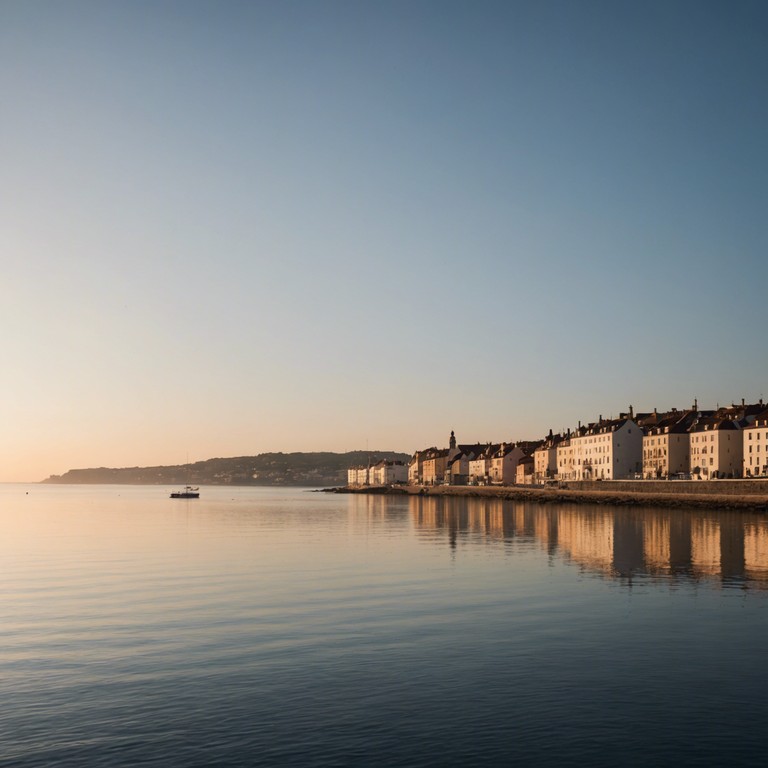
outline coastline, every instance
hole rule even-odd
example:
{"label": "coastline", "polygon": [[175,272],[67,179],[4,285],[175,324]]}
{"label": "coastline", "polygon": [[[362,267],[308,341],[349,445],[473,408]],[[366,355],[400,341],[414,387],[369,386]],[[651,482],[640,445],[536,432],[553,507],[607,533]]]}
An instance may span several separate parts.
{"label": "coastline", "polygon": [[755,484],[749,482],[735,486],[728,481],[716,482],[718,487],[704,487],[701,481],[684,488],[675,481],[676,490],[670,491],[668,482],[645,481],[643,490],[636,489],[637,483],[626,484],[622,487],[622,481],[599,483],[605,488],[574,488],[585,483],[567,483],[566,487],[504,486],[425,486],[410,485],[394,486],[345,487],[326,489],[326,492],[445,497],[489,498],[547,504],[556,503],[570,503],[708,509],[737,509],[768,512],[768,484],[763,483]]}

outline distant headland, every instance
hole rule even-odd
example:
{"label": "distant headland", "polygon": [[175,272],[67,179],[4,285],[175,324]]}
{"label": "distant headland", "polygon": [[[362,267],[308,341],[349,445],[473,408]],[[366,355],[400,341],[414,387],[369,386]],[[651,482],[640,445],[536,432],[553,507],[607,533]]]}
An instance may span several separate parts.
{"label": "distant headland", "polygon": [[228,458],[215,458],[181,465],[121,468],[98,468],[72,469],[61,475],[52,475],[41,482],[60,484],[127,484],[164,485],[168,484],[282,486],[328,486],[346,483],[348,469],[364,463],[378,461],[409,461],[411,455],[392,451],[352,451],[344,453],[322,452],[267,453],[251,456]]}

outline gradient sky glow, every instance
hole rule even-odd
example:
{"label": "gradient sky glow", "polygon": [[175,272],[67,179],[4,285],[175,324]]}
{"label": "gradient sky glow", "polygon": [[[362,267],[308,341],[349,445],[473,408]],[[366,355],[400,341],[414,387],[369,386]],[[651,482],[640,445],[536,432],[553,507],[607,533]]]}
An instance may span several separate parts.
{"label": "gradient sky glow", "polygon": [[0,176],[0,320],[2,327],[0,481],[33,481],[77,467],[154,465],[273,451],[387,449],[408,451],[445,443],[452,428],[461,442],[532,438],[627,409],[682,407],[768,398],[765,289],[768,270],[768,7],[764,1],[432,2],[100,2],[5,0],[0,5],[3,167]]}

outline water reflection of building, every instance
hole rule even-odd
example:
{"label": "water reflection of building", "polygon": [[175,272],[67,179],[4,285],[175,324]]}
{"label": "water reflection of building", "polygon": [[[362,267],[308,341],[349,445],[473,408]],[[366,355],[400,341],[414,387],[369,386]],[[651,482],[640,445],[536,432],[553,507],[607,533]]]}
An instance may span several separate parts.
{"label": "water reflection of building", "polygon": [[643,537],[643,553],[646,566],[650,573],[668,573],[671,565],[671,523],[669,517],[662,517],[654,515],[644,524]]}
{"label": "water reflection of building", "polygon": [[720,528],[719,521],[706,518],[697,518],[692,522],[691,531],[691,563],[693,571],[700,575],[717,575],[720,571],[720,549]]}
{"label": "water reflection of building", "polygon": [[497,500],[438,497],[411,497],[409,510],[418,530],[448,531],[454,544],[461,536],[508,541],[523,539],[536,542],[552,554],[558,554],[587,569],[610,575],[629,577],[635,574],[742,580],[753,586],[768,588],[768,520],[748,513],[624,508],[590,505],[541,505]]}
{"label": "water reflection of building", "polygon": [[532,512],[533,522],[533,534],[536,540],[540,542],[549,553],[553,554],[557,551],[557,547],[559,536],[558,516],[551,510],[547,509],[545,514],[538,511]]}
{"label": "water reflection of building", "polygon": [[618,574],[626,576],[647,571],[644,558],[644,518],[633,510],[627,513],[614,515],[614,535],[613,570]]}
{"label": "water reflection of building", "polygon": [[558,538],[559,548],[567,552],[571,559],[592,570],[605,571],[611,569],[614,549],[614,532],[613,517],[609,511],[602,508],[593,512],[586,510],[576,512],[572,507],[562,510],[558,516]]}
{"label": "water reflection of building", "polygon": [[745,573],[752,577],[768,581],[768,521],[761,521],[746,524],[744,528],[744,559]]}
{"label": "water reflection of building", "polygon": [[350,525],[353,529],[385,524],[389,526],[395,525],[404,526],[410,526],[410,512],[406,501],[395,497],[375,494],[351,494],[347,495]]}

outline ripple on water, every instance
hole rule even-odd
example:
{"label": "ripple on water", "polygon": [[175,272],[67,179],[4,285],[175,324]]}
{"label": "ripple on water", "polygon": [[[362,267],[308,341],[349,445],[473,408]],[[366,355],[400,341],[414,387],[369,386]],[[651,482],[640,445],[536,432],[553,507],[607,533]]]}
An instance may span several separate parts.
{"label": "ripple on water", "polygon": [[229,765],[533,765],[758,764],[767,746],[763,639],[768,628],[762,521],[728,516],[639,517],[624,510],[537,508],[530,505],[474,505],[470,499],[439,508],[380,498],[370,504],[344,497],[323,497],[316,508],[299,494],[211,496],[211,503],[170,510],[147,494],[118,501],[90,488],[81,508],[71,488],[63,510],[54,490],[19,521],[3,503],[0,489],[3,649],[0,658],[2,763],[15,766]]}

